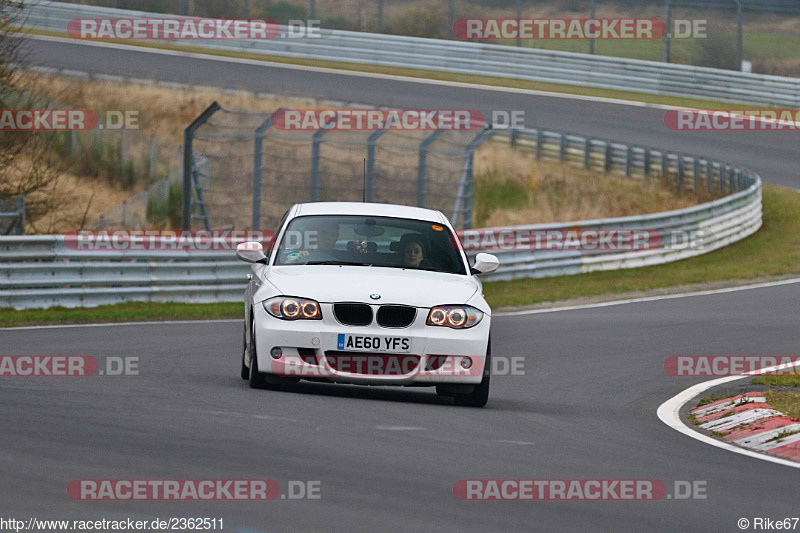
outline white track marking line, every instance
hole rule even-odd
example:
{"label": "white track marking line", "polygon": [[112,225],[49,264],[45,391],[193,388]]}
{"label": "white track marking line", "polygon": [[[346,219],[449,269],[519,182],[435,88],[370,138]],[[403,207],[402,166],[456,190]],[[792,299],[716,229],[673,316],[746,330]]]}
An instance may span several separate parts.
{"label": "white track marking line", "polygon": [[241,322],[243,319],[199,319],[197,320],[177,320],[155,321],[98,323],[76,324],[47,325],[33,326],[7,327],[8,328],[0,327],[0,332],[4,331],[23,330],[50,329],[75,328],[86,327],[105,327],[128,326],[154,325],[171,324],[202,324],[213,323],[236,322]]}
{"label": "white track marking line", "polygon": [[519,316],[524,315],[586,309],[619,305],[635,303],[656,301],[690,297],[721,294],[746,290],[765,288],[792,284],[800,282],[800,277],[778,281],[708,290],[693,292],[644,297],[570,306],[496,313],[494,316]]}
{"label": "white track marking line", "polygon": [[[587,101],[664,110],[684,110],[693,108],[650,103],[605,97],[571,94],[482,84],[431,79],[358,71],[326,67],[319,67],[232,57],[129,45],[114,43],[79,41],[67,38],[33,35],[26,35],[25,39],[90,46],[181,57],[277,68],[344,75],[434,85],[520,94],[575,100]],[[533,80],[516,80],[535,82]]]}
{"label": "white track marking line", "polygon": [[692,438],[719,448],[758,459],[796,468],[800,468],[800,463],[771,455],[767,455],[754,451],[736,446],[704,434],[688,426],[680,416],[680,409],[686,404],[699,395],[715,386],[760,374],[782,370],[800,365],[800,361],[796,361],[790,365],[786,364],[765,368],[757,372],[733,376],[727,376],[697,384],[685,390],[663,403],[657,410],[657,415],[660,420],[673,429]]}

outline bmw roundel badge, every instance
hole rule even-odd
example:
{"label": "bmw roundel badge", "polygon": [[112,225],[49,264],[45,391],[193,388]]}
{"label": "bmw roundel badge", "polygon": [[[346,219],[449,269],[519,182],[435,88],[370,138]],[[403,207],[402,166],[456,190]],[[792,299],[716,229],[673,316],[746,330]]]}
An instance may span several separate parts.
{"label": "bmw roundel badge", "polygon": [[374,294],[370,294],[370,298],[374,300],[377,300],[381,298],[381,296],[380,294],[372,293]]}

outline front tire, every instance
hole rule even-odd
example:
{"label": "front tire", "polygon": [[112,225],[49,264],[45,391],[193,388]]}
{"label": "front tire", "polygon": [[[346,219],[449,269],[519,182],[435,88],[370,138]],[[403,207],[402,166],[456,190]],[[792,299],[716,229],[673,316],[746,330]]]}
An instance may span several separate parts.
{"label": "front tire", "polygon": [[257,389],[281,389],[298,382],[299,378],[285,377],[259,372],[254,322],[251,318],[251,324],[250,345],[248,348],[250,357],[249,380],[249,387]]}
{"label": "front tire", "polygon": [[240,374],[242,379],[247,380],[249,379],[250,369],[246,366],[245,362],[248,349],[247,342],[247,329],[246,322],[243,331],[243,344],[242,351],[241,370]]}
{"label": "front tire", "polygon": [[475,388],[472,393],[464,394],[454,394],[453,396],[455,405],[470,407],[483,407],[487,404],[489,395],[491,371],[491,337],[489,341],[487,348],[483,377],[481,382]]}
{"label": "front tire", "polygon": [[251,317],[250,326],[250,342],[248,348],[250,363],[250,367],[248,372],[249,388],[261,389],[266,388],[267,384],[264,373],[259,372],[257,356],[257,352],[255,338],[255,329],[253,320]]}

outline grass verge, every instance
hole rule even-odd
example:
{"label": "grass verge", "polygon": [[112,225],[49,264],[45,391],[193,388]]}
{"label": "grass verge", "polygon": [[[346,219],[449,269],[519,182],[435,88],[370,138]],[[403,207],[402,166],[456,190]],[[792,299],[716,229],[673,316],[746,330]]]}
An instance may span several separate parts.
{"label": "grass verge", "polygon": [[595,272],[580,275],[486,283],[484,293],[494,309],[602,295],[631,293],[678,286],[704,284],[721,281],[746,280],[800,274],[800,193],[776,186],[763,185],[763,226],[757,233],[738,243],[701,256],[663,265],[614,271]]}
{"label": "grass verge", "polygon": [[240,318],[243,313],[242,303],[191,304],[179,303],[160,303],[130,302],[125,304],[110,305],[88,308],[69,308],[58,307],[42,309],[15,310],[7,308],[0,308],[0,326],[8,327],[68,323],[98,323],[132,321],[225,318]]}
{"label": "grass verge", "polygon": [[772,408],[783,413],[788,416],[795,419],[800,419],[800,392],[770,390],[765,393],[766,401]]}
{"label": "grass verge", "polygon": [[800,376],[792,373],[787,373],[783,375],[779,374],[775,375],[766,375],[751,379],[752,384],[773,386],[794,387],[800,387]]}

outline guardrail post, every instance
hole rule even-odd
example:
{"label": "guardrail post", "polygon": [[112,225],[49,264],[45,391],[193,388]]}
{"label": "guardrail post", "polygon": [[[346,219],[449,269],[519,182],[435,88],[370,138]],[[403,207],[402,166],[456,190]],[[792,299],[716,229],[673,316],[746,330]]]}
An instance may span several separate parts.
{"label": "guardrail post", "polygon": [[591,160],[591,139],[587,137],[584,142],[584,157],[583,166],[586,170],[590,168]]}
{"label": "guardrail post", "polygon": [[606,173],[610,172],[613,166],[612,153],[612,148],[610,142],[605,142],[604,153],[604,168]]}
{"label": "guardrail post", "polygon": [[644,174],[644,178],[646,181],[649,180],[650,167],[651,161],[651,150],[645,147],[643,155],[644,161],[643,160]]}
{"label": "guardrail post", "polygon": [[192,184],[193,156],[193,137],[197,129],[205,123],[221,106],[215,101],[198,116],[184,131],[183,164],[182,230],[191,230],[191,206]]}
{"label": "guardrail post", "polygon": [[441,135],[444,130],[436,130],[420,143],[418,151],[417,193],[417,206],[421,207],[425,207],[426,179],[426,159],[428,147]]}
{"label": "guardrail post", "polygon": [[253,180],[252,214],[251,223],[251,229],[257,229],[261,227],[260,222],[261,195],[262,183],[262,164],[263,142],[265,136],[266,130],[270,128],[272,124],[272,117],[274,113],[283,112],[284,108],[279,108],[256,128],[254,138],[254,157]]}
{"label": "guardrail post", "polygon": [[512,148],[516,147],[516,143],[517,131],[516,129],[512,129],[510,133],[510,138],[509,143]]}
{"label": "guardrail post", "polygon": [[311,192],[311,201],[314,202],[320,201],[320,181],[319,177],[320,155],[320,146],[322,141],[322,137],[330,130],[317,130],[312,137],[312,159]]}
{"label": "guardrail post", "polygon": [[733,192],[734,188],[734,170],[732,167],[728,166],[728,190],[729,192]]}
{"label": "guardrail post", "polygon": [[668,161],[666,152],[662,152],[661,155],[661,169],[662,179],[666,179],[668,175]]}
{"label": "guardrail post", "polygon": [[677,156],[677,186],[679,191],[684,191],[684,173],[685,168],[684,159],[682,156]]}
{"label": "guardrail post", "polygon": [[699,160],[695,157],[693,157],[693,185],[695,193],[697,192],[699,179]]}
{"label": "guardrail post", "polygon": [[704,166],[706,177],[706,186],[709,193],[712,189],[713,181],[713,166],[710,167],[710,162],[706,159],[704,162]]}
{"label": "guardrail post", "polygon": [[378,130],[371,134],[368,138],[367,144],[368,150],[365,189],[365,202],[375,202],[375,177],[374,173],[375,161],[375,146],[379,138],[388,131],[386,130]]}
{"label": "guardrail post", "polygon": [[566,135],[562,133],[559,138],[559,162],[563,162],[565,160],[566,148]]}
{"label": "guardrail post", "polygon": [[626,148],[626,155],[625,172],[625,176],[630,178],[631,174],[631,168],[632,150],[631,146],[627,145]]}
{"label": "guardrail post", "polygon": [[535,134],[536,142],[536,149],[535,153],[536,157],[537,160],[541,159],[542,147],[542,134],[541,130],[536,130],[536,136]]}

